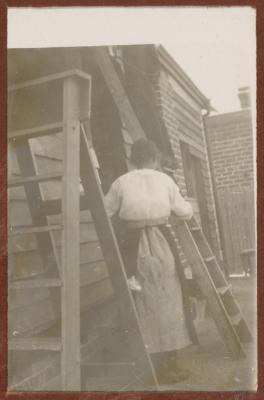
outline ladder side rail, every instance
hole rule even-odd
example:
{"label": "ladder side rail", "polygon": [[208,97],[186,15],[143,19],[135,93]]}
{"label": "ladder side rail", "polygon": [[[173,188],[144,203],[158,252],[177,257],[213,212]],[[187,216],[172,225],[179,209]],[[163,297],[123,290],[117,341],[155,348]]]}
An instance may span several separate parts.
{"label": "ladder side rail", "polygon": [[[120,317],[125,328],[125,332],[133,343],[134,355],[145,370],[150,373],[152,382],[156,387],[158,385],[154,369],[149,356],[146,350],[141,331],[133,299],[128,287],[126,279],[126,275],[122,260],[115,237],[111,222],[107,214],[104,204],[104,200],[102,190],[90,155],[89,146],[86,133],[82,129],[81,134],[81,174],[82,184],[85,192],[90,194],[89,199],[89,204],[90,208],[104,256],[109,272],[109,276],[115,292],[120,301]],[[149,367],[149,372],[145,369]]]}
{"label": "ladder side rail", "polygon": [[[42,204],[44,200],[44,197],[38,182],[33,181],[24,184],[24,188],[28,206],[32,220],[33,226],[48,226],[48,220],[42,209]],[[20,170],[22,176],[37,176],[37,166],[34,154],[28,140],[24,139],[22,140],[16,140],[14,144],[16,155]],[[55,243],[52,232],[41,232],[36,234],[36,238],[39,251],[44,264],[45,265],[49,265],[53,260],[53,255],[59,272],[60,268],[60,265]]]}
{"label": "ladder side rail", "polygon": [[228,286],[228,282],[221,268],[218,263],[216,258],[201,227],[199,231],[192,232],[192,227],[200,227],[194,216],[191,220],[186,222],[191,233],[201,254],[204,259],[211,257],[215,259],[210,262],[210,267],[208,266],[209,271],[210,269],[210,274],[214,282],[217,287],[223,287]]}
{"label": "ladder side rail", "polygon": [[62,343],[61,366],[62,389],[69,391],[79,391],[81,387],[80,352],[80,259],[79,232],[80,218],[79,201],[80,141],[80,127],[78,119],[78,115],[80,103],[80,83],[75,77],[69,77],[64,80],[63,87],[63,120],[64,124],[63,139],[63,168],[62,203],[62,214],[63,224],[61,264],[62,274],[61,311],[61,329]]}
{"label": "ladder side rail", "polygon": [[128,97],[107,51],[107,48],[102,47],[94,49],[94,56],[97,63],[100,69],[105,80],[107,86],[119,111],[120,117],[122,122],[123,128],[127,129],[127,130],[133,139],[133,141],[146,137],[145,133],[142,128],[132,107]]}
{"label": "ladder side rail", "polygon": [[[236,316],[240,315],[240,320],[239,324],[236,324],[235,327],[239,337],[243,341],[248,342],[252,340],[252,336],[250,330],[248,326],[245,318],[238,303],[233,295],[232,290],[232,286],[228,282],[225,276],[223,271],[218,264],[217,260],[214,256],[214,258],[207,267],[211,277],[213,280],[219,295],[220,295],[223,303],[230,317]],[[207,257],[209,254],[213,255],[211,248],[202,230],[198,231],[193,234],[191,230],[190,231],[203,258]],[[188,227],[198,226],[197,222],[192,217],[192,220],[187,222]]]}
{"label": "ladder side rail", "polygon": [[218,294],[215,286],[197,246],[194,240],[186,222],[182,221],[174,225],[178,238],[186,256],[192,268],[196,280],[200,288],[206,299],[211,312],[212,317],[222,337],[230,351],[236,358],[244,355],[244,354],[240,340],[232,324],[232,322],[225,308],[221,298]]}

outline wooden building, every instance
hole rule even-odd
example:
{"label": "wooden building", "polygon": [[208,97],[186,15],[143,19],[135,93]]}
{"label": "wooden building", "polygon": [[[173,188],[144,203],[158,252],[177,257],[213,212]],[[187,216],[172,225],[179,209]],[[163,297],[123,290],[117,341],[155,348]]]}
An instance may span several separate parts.
{"label": "wooden building", "polygon": [[[164,48],[151,45],[137,46],[116,46],[105,49],[111,57],[111,64],[122,83],[125,97],[111,89],[111,70],[107,78],[99,63],[96,48],[22,49],[9,51],[9,133],[34,130],[36,126],[45,126],[53,135],[30,138],[30,150],[34,156],[35,168],[38,174],[52,174],[52,181],[40,183],[42,199],[50,210],[63,191],[60,176],[65,165],[62,160],[64,145],[58,121],[78,118],[83,121],[90,120],[93,145],[98,159],[103,192],[107,191],[113,180],[129,168],[130,147],[136,137],[131,134],[129,119],[122,114],[122,107],[132,108],[140,124],[136,130],[137,138],[145,136],[155,141],[164,156],[175,159],[178,165],[176,176],[181,191],[190,198],[207,237],[215,253],[221,260],[221,252],[202,116],[202,110],[211,108],[209,102]],[[51,235],[57,251],[43,260],[35,234],[9,236],[9,329],[10,345],[9,368],[9,386],[14,390],[57,390],[61,388],[60,358],[57,351],[59,346],[51,340],[59,335],[61,327],[60,297],[56,287],[32,285],[32,279],[57,278],[56,266],[61,260],[62,233],[54,230]],[[106,332],[112,329],[110,341],[112,352],[123,350],[115,330],[117,314],[116,301],[95,227],[88,210],[82,210],[79,229],[80,241],[80,316],[81,355],[85,360],[101,361]],[[32,216],[29,211],[26,186],[22,189],[14,184],[9,190],[9,225],[11,233],[16,227],[32,226]],[[22,173],[21,168],[29,150],[20,153],[20,161],[13,151],[14,143],[11,139],[9,147],[9,173],[11,181],[26,174],[26,166]],[[33,351],[28,348],[26,340],[32,337],[50,339],[50,345]],[[48,221],[56,226],[62,217],[55,211],[49,214]],[[38,204],[39,193],[32,193],[33,206]],[[74,310],[74,297],[68,299],[68,307]],[[69,76],[73,77],[74,84],[65,84]],[[75,160],[68,147],[68,154],[74,166]],[[15,339],[22,339],[20,349]],[[88,389],[93,390],[92,383],[88,380]],[[70,101],[69,92],[73,93]]]}

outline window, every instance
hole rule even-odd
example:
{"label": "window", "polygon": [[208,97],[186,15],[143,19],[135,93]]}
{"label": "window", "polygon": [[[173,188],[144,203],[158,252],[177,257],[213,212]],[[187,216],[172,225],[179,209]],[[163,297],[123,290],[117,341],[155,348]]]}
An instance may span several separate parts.
{"label": "window", "polygon": [[186,186],[187,194],[197,206],[199,215],[196,215],[200,220],[201,225],[206,236],[210,243],[211,237],[207,206],[207,199],[205,191],[204,179],[202,169],[202,163],[200,158],[192,154],[190,150],[190,146],[186,143],[181,141],[180,144],[183,166]]}

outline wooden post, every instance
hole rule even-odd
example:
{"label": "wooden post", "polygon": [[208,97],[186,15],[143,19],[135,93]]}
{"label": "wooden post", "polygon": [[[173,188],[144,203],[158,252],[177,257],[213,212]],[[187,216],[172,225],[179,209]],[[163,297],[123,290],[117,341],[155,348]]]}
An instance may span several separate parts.
{"label": "wooden post", "polygon": [[80,95],[80,91],[78,79],[70,77],[64,80],[63,95],[63,121],[64,125],[63,136],[64,158],[63,163],[64,171],[62,195],[63,226],[62,247],[62,280],[63,284],[62,289],[62,319],[61,323],[62,335],[62,352],[61,363],[62,389],[69,391],[76,391],[80,390],[80,284],[79,249],[79,183],[80,153],[80,127],[79,123]]}

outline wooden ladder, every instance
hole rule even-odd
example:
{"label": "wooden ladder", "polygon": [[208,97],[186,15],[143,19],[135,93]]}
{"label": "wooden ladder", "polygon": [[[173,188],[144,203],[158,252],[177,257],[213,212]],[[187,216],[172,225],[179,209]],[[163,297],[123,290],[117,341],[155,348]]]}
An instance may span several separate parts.
{"label": "wooden ladder", "polygon": [[[93,161],[94,160],[91,145],[91,134],[89,120],[81,126],[81,146],[80,161],[81,159],[80,176],[84,191],[84,197],[91,212],[103,253],[108,269],[111,282],[115,292],[121,302],[119,309],[119,317],[122,328],[122,333],[125,334],[127,342],[133,355],[131,359],[123,363],[123,368],[129,367],[131,370],[131,376],[130,381],[123,390],[141,390],[149,386],[155,389],[158,385],[154,370],[148,353],[146,350],[132,296],[127,284],[126,274],[113,229],[104,204],[104,198],[98,174]],[[104,363],[104,367],[109,366],[113,368],[120,365],[119,361],[111,361],[108,363]],[[89,362],[87,366],[91,367],[93,364]],[[93,192],[92,196],[88,195]]]}
{"label": "wooden ladder", "polygon": [[139,122],[131,104],[121,81],[117,73],[113,64],[110,56],[106,47],[98,47],[93,50],[94,57],[102,74],[106,84],[118,109],[122,125],[122,130],[125,141],[127,136],[132,138],[133,142],[139,139],[145,138],[146,135]]}
{"label": "wooden ladder", "polygon": [[242,342],[247,342],[252,339],[250,331],[237,303],[233,295],[231,286],[226,279],[224,274],[215,257],[201,228],[194,218],[187,222],[181,221],[173,217],[169,225],[172,235],[177,238],[187,260],[192,269],[194,278],[207,301],[208,307],[220,334],[231,354],[235,357],[245,356],[244,352]]}
{"label": "wooden ladder", "polygon": [[[61,307],[61,337],[30,337],[10,338],[8,344],[10,351],[53,351],[61,353],[61,390],[77,391],[84,387],[85,374],[81,374],[85,367],[81,362],[80,333],[80,287],[79,248],[80,242],[79,237],[80,209],[90,209],[108,269],[114,291],[120,305],[122,330],[132,349],[133,359],[123,363],[131,369],[131,377],[124,390],[144,389],[146,377],[150,386],[157,387],[157,382],[152,364],[145,348],[132,297],[128,288],[121,258],[110,221],[105,210],[102,193],[89,148],[89,142],[80,120],[89,119],[90,105],[90,76],[78,70],[73,70],[18,84],[10,88],[10,93],[60,81],[63,95],[63,121],[9,132],[9,139],[15,150],[21,176],[9,179],[9,188],[23,186],[32,220],[32,226],[22,226],[10,227],[9,236],[35,234],[39,251],[44,265],[51,265],[49,277],[39,279],[30,279],[10,282],[8,287],[14,290],[49,287],[57,305],[59,296]],[[29,140],[34,138],[63,132],[63,172],[39,174]],[[62,200],[44,200],[40,183],[62,178]],[[52,233],[58,230],[62,231],[62,251],[60,261]],[[48,216],[62,213],[62,224],[50,224]],[[80,177],[84,190],[84,195],[80,197]],[[110,367],[122,364],[113,362]],[[79,94],[85,88],[86,93]],[[104,363],[100,369],[106,368]]]}

